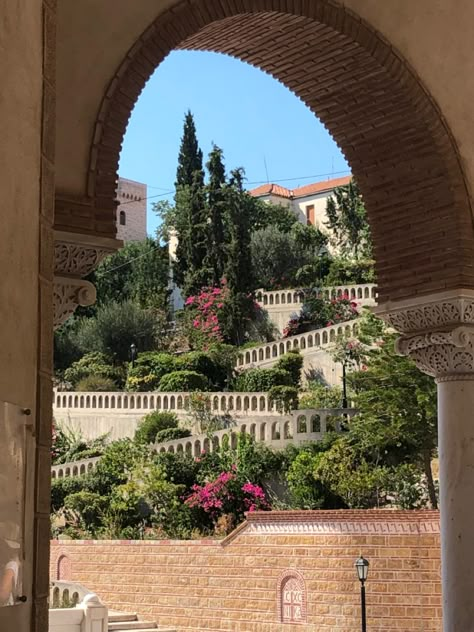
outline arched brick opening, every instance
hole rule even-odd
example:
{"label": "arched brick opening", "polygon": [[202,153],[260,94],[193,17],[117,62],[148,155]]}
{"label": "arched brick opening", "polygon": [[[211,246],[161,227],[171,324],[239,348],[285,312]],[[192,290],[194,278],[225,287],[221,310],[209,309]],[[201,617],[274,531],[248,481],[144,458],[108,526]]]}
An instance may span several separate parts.
{"label": "arched brick opening", "polygon": [[[380,302],[457,287],[474,287],[474,244],[471,211],[463,175],[454,142],[433,101],[403,59],[365,23],[342,7],[326,0],[186,0],[160,16],[142,35],[132,48],[112,79],[98,115],[91,156],[88,188],[97,209],[109,209],[114,196],[121,143],[132,108],[150,75],[172,49],[206,50],[229,54],[262,69],[286,85],[322,120],[347,158],[364,196],[374,234]],[[112,208],[109,221],[114,221],[116,211]]]}
{"label": "arched brick opening", "polygon": [[57,564],[57,580],[69,581],[72,577],[72,567],[70,558],[66,555],[62,554],[58,557]]}
{"label": "arched brick opening", "polygon": [[297,571],[293,569],[287,569],[279,576],[277,587],[277,621],[284,624],[300,623],[301,624],[306,623],[307,617],[307,604],[306,587],[304,577]]}

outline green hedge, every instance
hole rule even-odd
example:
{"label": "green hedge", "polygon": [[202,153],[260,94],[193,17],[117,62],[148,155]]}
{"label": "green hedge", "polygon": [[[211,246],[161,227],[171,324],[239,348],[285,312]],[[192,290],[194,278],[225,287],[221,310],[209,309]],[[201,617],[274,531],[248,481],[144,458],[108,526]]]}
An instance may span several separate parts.
{"label": "green hedge", "polygon": [[174,371],[162,377],[159,386],[159,391],[166,392],[177,392],[200,391],[209,391],[209,382],[206,376],[194,371],[181,370],[183,371]]}
{"label": "green hedge", "polygon": [[129,365],[126,389],[132,391],[152,391],[157,390],[161,379],[163,376],[176,370],[177,364],[177,357],[166,353],[146,352],[139,355],[133,366]]}
{"label": "green hedge", "polygon": [[303,366],[303,359],[298,350],[293,350],[282,356],[275,365],[275,368],[287,371],[291,376],[291,385],[297,387],[301,386],[301,373]]}
{"label": "green hedge", "polygon": [[164,431],[178,429],[178,418],[174,413],[168,412],[162,412],[154,411],[145,416],[141,419],[135,432],[134,439],[136,443],[143,444],[147,444],[154,443],[158,433]]}
{"label": "green hedge", "polygon": [[254,368],[240,374],[235,382],[235,390],[246,392],[266,392],[275,386],[292,386],[292,377],[289,372],[280,368],[272,368],[264,369]]}
{"label": "green hedge", "polygon": [[119,369],[111,365],[110,361],[105,354],[98,352],[93,352],[85,354],[80,360],[73,363],[64,373],[64,377],[65,381],[70,383],[75,390],[80,381],[91,376],[95,376],[112,380],[120,388],[123,383],[123,378]]}
{"label": "green hedge", "polygon": [[179,428],[166,428],[168,429],[161,430],[156,434],[155,441],[156,443],[160,443],[179,439],[184,438],[191,436],[191,432],[187,429]]}

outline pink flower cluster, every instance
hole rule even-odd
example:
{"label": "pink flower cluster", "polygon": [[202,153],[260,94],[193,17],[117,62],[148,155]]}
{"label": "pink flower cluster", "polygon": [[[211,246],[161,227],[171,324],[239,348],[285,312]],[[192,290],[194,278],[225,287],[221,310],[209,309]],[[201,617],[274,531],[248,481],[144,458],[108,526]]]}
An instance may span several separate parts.
{"label": "pink flower cluster", "polygon": [[188,506],[201,508],[215,520],[223,513],[235,513],[252,512],[258,510],[269,510],[270,506],[266,498],[264,490],[258,485],[248,482],[241,486],[237,482],[236,468],[234,464],[231,471],[223,472],[214,480],[202,486],[196,484],[192,488],[192,494],[184,501]]}
{"label": "pink flower cluster", "polygon": [[258,510],[266,510],[270,509],[270,505],[267,501],[264,490],[258,485],[249,482],[242,485],[242,491],[250,497],[244,497],[244,503],[245,507],[248,512],[252,512]]}
{"label": "pink flower cluster", "polygon": [[203,486],[195,484],[192,488],[193,492],[184,502],[191,507],[200,507],[207,513],[214,517],[218,515],[224,507],[225,502],[233,500],[233,495],[228,488],[229,482],[235,479],[236,475],[232,472],[222,472],[215,480],[210,482]]}
{"label": "pink flower cluster", "polygon": [[199,330],[209,338],[215,341],[222,341],[223,337],[219,320],[219,316],[224,306],[225,301],[228,296],[228,291],[225,280],[223,280],[220,287],[203,287],[198,295],[188,297],[185,303],[186,306],[195,310],[195,316],[193,319],[192,324],[195,329]]}

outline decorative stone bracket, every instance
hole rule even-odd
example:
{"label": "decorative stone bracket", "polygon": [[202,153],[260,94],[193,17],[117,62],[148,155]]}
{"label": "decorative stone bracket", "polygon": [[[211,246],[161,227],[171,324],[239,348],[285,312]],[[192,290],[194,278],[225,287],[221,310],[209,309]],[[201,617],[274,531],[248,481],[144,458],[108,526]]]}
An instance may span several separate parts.
{"label": "decorative stone bracket", "polygon": [[422,371],[435,377],[439,381],[462,379],[474,377],[474,290],[463,289],[433,294],[416,298],[411,301],[402,301],[383,304],[372,310],[402,334],[396,345],[398,353],[411,357]]}
{"label": "decorative stone bracket", "polygon": [[108,255],[116,251],[122,244],[121,240],[77,233],[59,231],[55,231],[54,286],[53,296],[54,300],[54,328],[58,328],[65,320],[73,314],[78,305],[87,306],[93,304],[96,299],[96,290],[92,283],[81,278],[87,276]]}

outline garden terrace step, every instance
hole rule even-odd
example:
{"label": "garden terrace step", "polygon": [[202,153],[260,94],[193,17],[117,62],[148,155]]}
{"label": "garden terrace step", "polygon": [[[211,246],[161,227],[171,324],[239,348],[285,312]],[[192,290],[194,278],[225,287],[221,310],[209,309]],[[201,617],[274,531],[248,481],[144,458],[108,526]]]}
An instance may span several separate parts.
{"label": "garden terrace step", "polygon": [[110,619],[108,628],[109,632],[119,631],[124,632],[129,632],[137,630],[141,632],[152,630],[156,631],[157,627],[156,623],[148,621],[142,621],[134,620],[110,622]]}
{"label": "garden terrace step", "polygon": [[124,613],[110,610],[108,615],[108,619],[109,623],[116,622],[122,622],[137,621],[138,617],[136,613]]}

